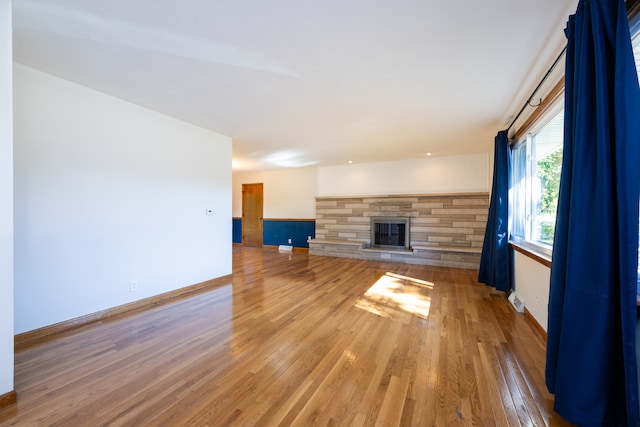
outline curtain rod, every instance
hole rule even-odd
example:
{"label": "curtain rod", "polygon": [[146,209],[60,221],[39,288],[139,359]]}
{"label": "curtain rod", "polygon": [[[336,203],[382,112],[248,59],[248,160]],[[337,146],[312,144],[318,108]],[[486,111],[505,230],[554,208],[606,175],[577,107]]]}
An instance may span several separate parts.
{"label": "curtain rod", "polygon": [[532,106],[531,102],[534,96],[552,72],[559,62],[562,56],[565,54],[567,47],[565,46],[560,53],[553,63],[529,97],[511,123],[506,130],[507,134],[522,114],[527,106],[536,107],[541,104],[533,105]]}

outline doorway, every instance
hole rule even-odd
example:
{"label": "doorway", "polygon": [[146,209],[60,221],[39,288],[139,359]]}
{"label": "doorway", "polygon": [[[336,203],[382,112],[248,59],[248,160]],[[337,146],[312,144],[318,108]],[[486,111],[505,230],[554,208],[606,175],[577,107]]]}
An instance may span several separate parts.
{"label": "doorway", "polygon": [[263,183],[256,183],[254,184],[242,184],[242,240],[243,246],[252,247],[263,247]]}

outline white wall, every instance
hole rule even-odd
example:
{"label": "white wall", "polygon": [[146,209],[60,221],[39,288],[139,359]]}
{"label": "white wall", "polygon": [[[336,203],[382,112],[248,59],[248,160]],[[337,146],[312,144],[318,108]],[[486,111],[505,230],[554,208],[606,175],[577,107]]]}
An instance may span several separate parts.
{"label": "white wall", "polygon": [[13,236],[13,154],[12,117],[12,46],[11,1],[0,0],[0,396],[13,390],[14,358],[14,323]]}
{"label": "white wall", "polygon": [[518,252],[514,252],[515,256],[514,265],[514,289],[519,298],[525,303],[525,307],[542,327],[546,332],[548,320],[548,304],[550,285],[550,268]]}
{"label": "white wall", "polygon": [[252,172],[237,172],[233,174],[233,217],[242,217],[242,184],[263,183],[264,218],[294,218],[308,219],[315,218],[315,199],[317,187],[317,174],[315,168],[299,168],[293,169]]}
{"label": "white wall", "polygon": [[481,153],[388,162],[344,165],[318,168],[318,196],[410,194],[452,193],[473,192],[489,192],[489,153]]}
{"label": "white wall", "polygon": [[[231,273],[231,139],[15,63],[14,70],[15,203],[15,332],[20,333],[186,286]],[[138,291],[130,292],[130,281],[137,281]],[[204,215],[207,208],[215,209],[215,216]]]}

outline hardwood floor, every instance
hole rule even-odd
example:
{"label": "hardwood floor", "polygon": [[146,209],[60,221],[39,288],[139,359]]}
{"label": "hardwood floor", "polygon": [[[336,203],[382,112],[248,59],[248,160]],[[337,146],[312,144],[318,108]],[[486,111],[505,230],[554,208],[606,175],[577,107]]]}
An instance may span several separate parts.
{"label": "hardwood floor", "polygon": [[18,403],[0,411],[0,425],[113,426],[228,426],[308,426],[396,426],[495,425],[510,426],[568,425],[552,410],[553,400],[544,387],[544,341],[522,315],[515,313],[504,296],[476,282],[477,271],[310,256],[306,254],[235,248],[234,253],[233,283],[133,315],[93,324],[16,353],[15,381]]}

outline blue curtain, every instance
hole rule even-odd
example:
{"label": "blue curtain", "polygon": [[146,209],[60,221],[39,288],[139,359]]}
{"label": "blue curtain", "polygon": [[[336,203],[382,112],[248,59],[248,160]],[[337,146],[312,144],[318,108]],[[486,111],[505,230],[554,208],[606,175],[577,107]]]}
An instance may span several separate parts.
{"label": "blue curtain", "polygon": [[582,426],[635,426],[639,423],[635,347],[636,291],[638,248],[638,205],[640,181],[640,92],[633,56],[624,0],[580,0],[576,14],[569,18],[566,31],[568,41],[566,58],[564,150],[552,261],[548,327],[546,382],[549,391],[555,394],[555,409],[564,418]]}
{"label": "blue curtain", "polygon": [[478,281],[503,291],[509,291],[511,287],[511,265],[509,245],[509,210],[508,193],[510,188],[511,170],[511,153],[507,135],[507,131],[500,131],[495,138],[493,184],[487,224],[483,244],[479,272]]}

